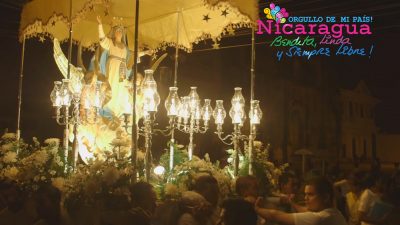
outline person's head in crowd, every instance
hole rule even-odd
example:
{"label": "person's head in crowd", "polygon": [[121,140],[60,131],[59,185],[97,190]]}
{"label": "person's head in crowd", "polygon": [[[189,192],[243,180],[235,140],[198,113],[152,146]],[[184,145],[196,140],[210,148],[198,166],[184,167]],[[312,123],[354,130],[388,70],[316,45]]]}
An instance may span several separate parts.
{"label": "person's head in crowd", "polygon": [[193,190],[198,193],[202,195],[211,205],[215,206],[218,204],[219,196],[219,188],[217,180],[212,176],[210,175],[205,175],[198,177],[195,181],[195,182]]}
{"label": "person's head in crowd", "polygon": [[183,193],[179,203],[180,205],[179,207],[182,214],[187,213],[188,213],[193,216],[194,219],[201,224],[206,223],[212,214],[213,212],[213,206],[207,201],[205,197],[203,197],[200,193],[193,191],[187,191]]}
{"label": "person's head in crowd", "polygon": [[327,208],[331,208],[333,206],[334,194],[333,186],[331,182],[325,178],[323,177],[314,177],[316,178],[312,178],[306,182],[305,191],[304,190],[306,207],[311,211],[318,212]]}
{"label": "person's head in crowd", "polygon": [[365,173],[362,179],[361,180],[361,186],[363,190],[368,189],[376,193],[379,193],[383,192],[384,186],[382,176],[375,173]]}
{"label": "person's head in crowd", "polygon": [[56,188],[49,184],[47,184],[40,187],[34,194],[34,199],[36,211],[39,218],[44,220],[47,224],[56,225],[60,224],[60,219],[61,221],[60,214],[61,210],[60,206],[61,198],[61,192]]}
{"label": "person's head in crowd", "polygon": [[279,186],[280,192],[287,195],[296,193],[297,189],[297,185],[296,178],[294,174],[289,172],[286,172],[279,177]]}
{"label": "person's head in crowd", "polygon": [[358,170],[356,170],[349,174],[348,180],[351,187],[351,191],[355,193],[360,193],[363,189],[362,180],[365,175],[365,172]]}
{"label": "person's head in crowd", "polygon": [[2,180],[0,183],[0,209],[7,208],[12,212],[16,213],[17,212],[23,208],[24,202],[24,196],[22,192],[18,186],[14,182],[7,180]]}
{"label": "person's head in crowd", "polygon": [[223,212],[221,221],[222,221],[224,225],[255,225],[257,224],[257,220],[258,218],[254,208],[253,204],[245,200],[241,199],[228,199],[223,202],[222,206]]}
{"label": "person's head in crowd", "polygon": [[133,184],[131,188],[131,193],[132,203],[133,207],[139,207],[149,212],[154,213],[156,206],[157,197],[152,185],[146,182],[138,182],[134,184]]}
{"label": "person's head in crowd", "polygon": [[239,196],[249,201],[254,203],[258,196],[259,188],[258,180],[253,176],[250,175],[246,176],[241,176],[237,178],[235,186],[236,192]]}

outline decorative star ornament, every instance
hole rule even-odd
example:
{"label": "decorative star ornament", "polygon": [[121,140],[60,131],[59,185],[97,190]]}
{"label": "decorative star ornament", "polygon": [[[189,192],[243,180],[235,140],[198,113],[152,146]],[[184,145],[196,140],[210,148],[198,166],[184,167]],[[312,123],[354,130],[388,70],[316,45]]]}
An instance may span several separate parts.
{"label": "decorative star ornament", "polygon": [[228,34],[232,36],[236,35],[235,34],[234,30],[230,25],[227,29]]}
{"label": "decorative star ornament", "polygon": [[56,23],[54,20],[51,22],[52,27],[53,26],[54,27]]}
{"label": "decorative star ornament", "polygon": [[230,13],[228,13],[228,9],[226,9],[221,12],[221,16],[228,17],[226,16]]}
{"label": "decorative star ornament", "polygon": [[220,47],[218,42],[216,41],[215,40],[213,46],[212,44],[213,49],[219,49]]}
{"label": "decorative star ornament", "polygon": [[45,41],[45,37],[44,36],[40,36],[39,39],[39,41],[43,43]]}
{"label": "decorative star ornament", "polygon": [[207,22],[209,22],[207,21],[211,19],[208,14],[207,15],[203,15],[203,20]]}

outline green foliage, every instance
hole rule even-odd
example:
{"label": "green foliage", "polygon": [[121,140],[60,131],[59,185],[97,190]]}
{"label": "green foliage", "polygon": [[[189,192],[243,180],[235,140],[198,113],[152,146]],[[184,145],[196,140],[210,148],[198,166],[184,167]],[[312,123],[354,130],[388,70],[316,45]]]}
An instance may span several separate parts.
{"label": "green foliage", "polygon": [[[279,177],[287,166],[286,164],[282,166],[278,167],[269,161],[269,154],[268,149],[264,149],[259,141],[255,146],[253,150],[253,158],[252,171],[254,176],[258,179],[261,191],[264,195],[272,192],[277,189],[277,185]],[[239,176],[245,176],[249,175],[249,167],[250,161],[248,155],[248,148],[245,149],[245,154],[239,153],[239,170],[238,172]],[[224,168],[231,176],[233,178],[235,151],[231,149],[227,151],[229,155],[228,161],[229,165]]]}
{"label": "green foliage", "polygon": [[[217,179],[222,196],[227,196],[231,191],[231,181],[225,171],[219,168],[219,162],[213,163],[210,160],[208,154],[202,160],[195,155],[189,162],[187,151],[184,147],[175,143],[172,145],[174,148],[174,167],[172,171],[167,169],[166,172],[162,177],[158,177],[154,180],[153,184],[160,199],[172,199],[177,198],[185,191],[191,190],[196,178],[202,175],[212,175]],[[169,168],[169,163],[170,157],[168,148],[167,152],[162,155],[160,159],[160,165],[166,168]],[[171,143],[170,142],[168,146],[169,148]]]}
{"label": "green foliage", "polygon": [[187,150],[185,150],[183,145],[179,145],[178,143],[174,143],[168,142],[166,151],[167,152],[162,155],[161,155],[159,164],[165,168],[169,172],[171,172],[169,167],[170,155],[170,148],[172,144],[172,146],[174,150],[174,154],[173,158],[174,166],[179,165],[188,160],[188,157]]}

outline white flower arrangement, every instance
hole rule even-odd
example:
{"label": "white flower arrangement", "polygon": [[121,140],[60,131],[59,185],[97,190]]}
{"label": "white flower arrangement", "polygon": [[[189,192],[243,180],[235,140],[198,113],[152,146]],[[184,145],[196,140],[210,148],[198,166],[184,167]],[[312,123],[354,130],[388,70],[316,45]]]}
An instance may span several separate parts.
{"label": "white flower arrangement", "polygon": [[60,144],[60,139],[56,138],[49,138],[45,140],[44,143],[44,144],[57,146],[57,148]]}
{"label": "white flower arrangement", "polygon": [[16,134],[14,133],[4,133],[2,137],[1,138],[1,139],[6,140],[12,140],[12,141],[16,140]]}
{"label": "white flower arrangement", "polygon": [[1,147],[1,152],[6,152],[11,151],[13,147],[13,143],[6,143],[8,144],[3,144]]}
{"label": "white flower arrangement", "polygon": [[[105,151],[103,156],[91,161],[86,165],[78,165],[73,174],[67,174],[64,168],[64,152],[60,147],[60,140],[56,138],[45,139],[43,146],[35,137],[32,145],[25,144],[23,140],[17,141],[14,134],[6,133],[0,139],[0,179],[6,179],[14,181],[26,190],[36,189],[42,183],[50,183],[65,194],[65,202],[71,206],[77,206],[81,204],[95,204],[99,201],[115,196],[128,202],[130,195],[129,187],[131,183],[131,177],[138,175],[133,173],[129,156],[130,150],[128,146],[129,140],[124,138],[116,139],[112,143],[114,147],[111,151]],[[184,193],[192,189],[195,180],[202,175],[210,175],[217,179],[222,199],[231,193],[234,180],[229,174],[232,164],[223,169],[219,168],[219,163],[212,163],[208,155],[201,159],[195,156],[189,161],[187,157],[187,152],[175,143],[176,152],[174,156],[175,168],[164,175],[157,178],[155,187],[160,189],[164,196],[174,198],[179,197]],[[262,143],[256,143],[254,151],[254,168],[262,170],[263,179],[267,180],[270,185],[276,185],[279,176],[282,172],[283,167],[279,168],[272,163],[268,161],[268,151],[262,149]],[[240,166],[243,172],[248,165],[247,155],[240,155]],[[169,164],[169,156],[167,152],[160,160],[160,164],[167,168]],[[145,154],[141,151],[137,151],[138,167],[143,164]],[[138,174],[143,173],[143,169],[137,168]],[[233,163],[233,159],[228,159],[228,163]],[[231,149],[228,153],[235,154]]]}
{"label": "white flower arrangement", "polygon": [[15,163],[17,160],[17,154],[16,152],[8,151],[4,156],[2,160],[3,162],[7,164],[11,163]]}
{"label": "white flower arrangement", "polygon": [[8,179],[13,181],[17,181],[18,180],[19,170],[15,167],[9,167],[5,169],[4,172],[3,176]]}
{"label": "white flower arrangement", "polygon": [[[16,181],[19,186],[26,190],[34,190],[42,183],[50,183],[53,178],[64,175],[64,170],[63,166],[64,164],[61,160],[59,148],[57,144],[49,144],[43,148],[35,137],[33,140],[33,145],[28,145],[24,143],[22,139],[18,141],[14,138],[14,134],[6,133],[0,140],[1,149],[0,160],[1,169],[0,174],[0,179],[6,179]],[[55,142],[53,138],[53,143]]]}
{"label": "white flower arrangement", "polygon": [[128,201],[130,195],[129,188],[131,178],[133,174],[132,171],[129,157],[125,156],[122,156],[116,152],[108,152],[104,160],[99,158],[89,161],[88,165],[78,165],[76,170],[65,182],[63,186],[65,195],[65,201],[67,208],[72,209],[78,208],[82,205],[90,205],[94,206],[105,199],[112,197],[121,197],[127,201]]}
{"label": "white flower arrangement", "polygon": [[196,156],[193,156],[192,160],[183,162],[182,164],[175,166],[172,172],[168,177],[169,183],[166,184],[163,191],[166,196],[174,198],[174,197],[178,197],[183,193],[191,189],[194,184],[194,181],[199,177],[203,175],[210,175],[214,177],[218,182],[219,187],[222,198],[228,196],[231,192],[231,181],[229,177],[224,170],[219,168],[219,163],[213,164],[211,161],[207,153],[204,158],[205,159],[201,159]]}
{"label": "white flower arrangement", "polygon": [[[269,159],[269,151],[268,153],[269,144],[265,150],[263,144],[263,143],[259,141],[254,141],[253,156],[253,173],[258,179],[262,189],[269,189],[264,191],[272,192],[277,189],[279,177],[283,172],[288,165],[286,164],[276,167]],[[248,150],[247,146],[246,146],[244,155],[239,152],[239,175],[243,176],[245,175],[249,175],[249,165]],[[229,165],[225,167],[225,169],[229,175],[230,174],[232,179],[235,178],[233,174],[234,166],[234,161],[235,151],[231,149],[226,151],[229,155],[228,161]]]}

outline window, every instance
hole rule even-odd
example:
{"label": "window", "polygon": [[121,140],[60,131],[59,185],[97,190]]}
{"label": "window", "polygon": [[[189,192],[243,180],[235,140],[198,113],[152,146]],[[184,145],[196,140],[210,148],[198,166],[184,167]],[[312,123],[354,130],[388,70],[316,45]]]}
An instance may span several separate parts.
{"label": "window", "polygon": [[341,156],[342,158],[346,158],[346,144],[342,144],[342,152]]}
{"label": "window", "polygon": [[376,152],[377,151],[376,148],[376,135],[373,133],[371,136],[372,140],[371,141],[371,155],[374,159],[375,158],[377,157]]}
{"label": "window", "polygon": [[353,116],[353,104],[350,100],[349,105],[349,115],[351,119]]}
{"label": "window", "polygon": [[364,116],[364,112],[363,107],[364,106],[360,105],[360,117],[363,118]]}
{"label": "window", "polygon": [[367,142],[365,138],[363,141],[363,156],[366,157],[367,157]]}
{"label": "window", "polygon": [[354,103],[354,116],[357,116],[359,113],[359,105],[356,103]]}
{"label": "window", "polygon": [[346,112],[345,109],[345,104],[343,103],[341,103],[341,109],[343,117],[345,117]]}

